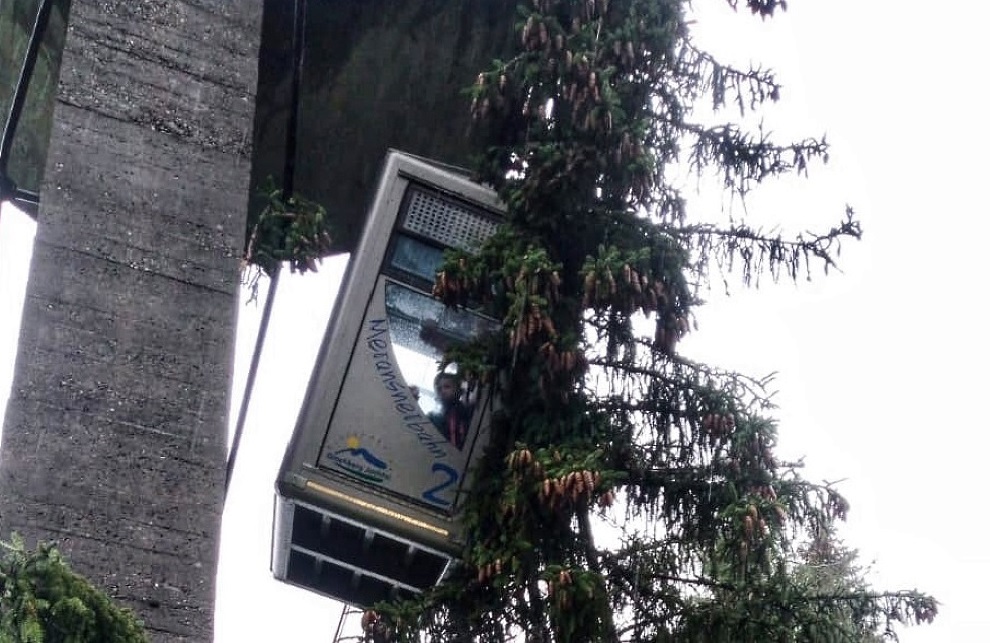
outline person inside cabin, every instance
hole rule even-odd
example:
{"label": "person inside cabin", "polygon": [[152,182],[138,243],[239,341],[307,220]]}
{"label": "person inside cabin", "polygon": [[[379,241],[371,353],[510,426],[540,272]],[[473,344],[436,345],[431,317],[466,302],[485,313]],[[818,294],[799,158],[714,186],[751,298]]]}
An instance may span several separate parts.
{"label": "person inside cabin", "polygon": [[469,399],[462,399],[465,395],[462,389],[460,378],[453,373],[441,372],[434,378],[434,387],[437,399],[440,405],[440,410],[428,413],[429,418],[441,433],[459,450],[463,450],[473,411],[473,405]]}

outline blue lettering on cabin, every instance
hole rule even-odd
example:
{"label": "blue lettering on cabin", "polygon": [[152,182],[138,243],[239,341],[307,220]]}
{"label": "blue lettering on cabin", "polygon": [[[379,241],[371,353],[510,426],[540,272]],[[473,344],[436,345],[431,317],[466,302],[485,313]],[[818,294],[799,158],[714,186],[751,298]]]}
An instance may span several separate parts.
{"label": "blue lettering on cabin", "polygon": [[418,441],[423,444],[434,460],[449,457],[445,447],[446,442],[436,431],[431,421],[418,410],[418,406],[408,389],[398,377],[396,370],[387,351],[387,321],[383,319],[369,319],[368,323],[366,345],[371,352],[375,370],[381,382],[390,395],[396,412],[400,414],[405,428],[415,433]]}

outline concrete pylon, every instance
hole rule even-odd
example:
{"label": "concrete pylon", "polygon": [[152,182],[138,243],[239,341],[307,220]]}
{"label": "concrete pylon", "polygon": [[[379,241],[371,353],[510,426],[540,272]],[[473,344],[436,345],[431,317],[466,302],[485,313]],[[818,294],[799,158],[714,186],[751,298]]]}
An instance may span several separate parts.
{"label": "concrete pylon", "polygon": [[211,641],[215,574],[222,503],[228,405],[237,310],[238,263],[245,233],[262,0],[72,0],[41,195],[39,221],[27,292],[15,376],[0,452],[0,532],[56,541],[75,568],[139,614],[155,641]]}

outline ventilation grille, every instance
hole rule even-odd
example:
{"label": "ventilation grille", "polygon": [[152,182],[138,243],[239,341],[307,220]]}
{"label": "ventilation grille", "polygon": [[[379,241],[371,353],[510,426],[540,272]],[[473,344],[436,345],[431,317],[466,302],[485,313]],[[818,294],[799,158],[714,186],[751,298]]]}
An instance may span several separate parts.
{"label": "ventilation grille", "polygon": [[467,251],[475,251],[483,241],[495,232],[497,223],[467,208],[455,201],[435,194],[411,188],[403,223],[405,229],[422,235],[448,246]]}
{"label": "ventilation grille", "polygon": [[378,602],[410,598],[442,581],[452,561],[450,557],[375,528],[361,525],[336,514],[300,503],[294,505],[287,569],[284,580],[349,604],[367,608]]}

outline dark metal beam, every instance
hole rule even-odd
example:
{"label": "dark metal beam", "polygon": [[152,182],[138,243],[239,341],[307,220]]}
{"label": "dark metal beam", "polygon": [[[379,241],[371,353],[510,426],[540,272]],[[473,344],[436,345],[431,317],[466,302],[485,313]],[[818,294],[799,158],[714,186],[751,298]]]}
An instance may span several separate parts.
{"label": "dark metal beam", "polygon": [[7,172],[10,152],[27,95],[30,82],[48,23],[53,0],[42,0],[39,6],[19,75],[15,85],[14,92],[0,139],[0,202],[9,201],[33,218],[37,220],[38,202],[38,193],[18,188]]}

